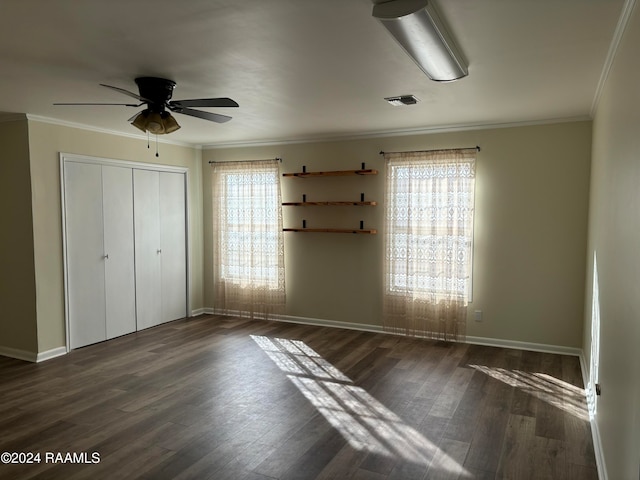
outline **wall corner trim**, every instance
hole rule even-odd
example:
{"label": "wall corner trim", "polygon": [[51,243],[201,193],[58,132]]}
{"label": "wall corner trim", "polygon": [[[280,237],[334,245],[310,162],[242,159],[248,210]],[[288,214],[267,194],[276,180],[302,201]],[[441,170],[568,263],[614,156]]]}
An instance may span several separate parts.
{"label": "wall corner trim", "polygon": [[613,64],[619,46],[637,0],[625,0],[609,48],[600,76],[592,102],[590,113],[590,117],[593,118],[597,109],[598,104]]}

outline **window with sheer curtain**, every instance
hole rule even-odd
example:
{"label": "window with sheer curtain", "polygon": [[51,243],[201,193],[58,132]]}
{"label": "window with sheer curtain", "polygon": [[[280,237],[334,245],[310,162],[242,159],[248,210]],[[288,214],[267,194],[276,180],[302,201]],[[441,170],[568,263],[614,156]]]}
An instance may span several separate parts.
{"label": "window with sheer curtain", "polygon": [[214,263],[215,312],[245,314],[265,318],[274,313],[282,313],[285,303],[284,255],[278,159],[261,161],[212,163]]}
{"label": "window with sheer curtain", "polygon": [[465,335],[467,308],[471,293],[471,283],[476,149],[461,149],[419,152],[385,153],[387,176],[385,198],[385,249],[383,319],[385,329],[396,333],[455,341],[462,340]]}

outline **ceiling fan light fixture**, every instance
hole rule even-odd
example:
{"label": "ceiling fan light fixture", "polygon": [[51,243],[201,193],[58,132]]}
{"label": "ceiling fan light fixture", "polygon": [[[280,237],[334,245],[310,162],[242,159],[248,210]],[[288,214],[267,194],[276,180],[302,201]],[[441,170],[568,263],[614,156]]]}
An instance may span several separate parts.
{"label": "ceiling fan light fixture", "polygon": [[165,111],[160,113],[151,111],[149,109],[145,109],[136,116],[131,123],[134,126],[142,131],[157,135],[172,133],[181,127],[170,113]]}
{"label": "ceiling fan light fixture", "polygon": [[136,115],[131,124],[142,131],[146,133],[147,131],[146,124],[147,126],[146,118],[148,115],[149,111],[150,110],[146,109]]}
{"label": "ceiling fan light fixture", "polygon": [[392,0],[382,3],[376,4],[373,9],[373,16],[379,20],[405,51],[426,74],[432,80],[442,82],[454,81],[468,75],[468,68],[465,60],[435,8],[433,0]]}
{"label": "ceiling fan light fixture", "polygon": [[150,112],[146,120],[146,127],[147,131],[153,134],[158,135],[165,133],[164,129],[163,120],[160,113],[154,112]]}
{"label": "ceiling fan light fixture", "polygon": [[168,112],[163,112],[162,117],[163,125],[164,129],[164,133],[167,134],[171,133],[181,128],[173,116]]}

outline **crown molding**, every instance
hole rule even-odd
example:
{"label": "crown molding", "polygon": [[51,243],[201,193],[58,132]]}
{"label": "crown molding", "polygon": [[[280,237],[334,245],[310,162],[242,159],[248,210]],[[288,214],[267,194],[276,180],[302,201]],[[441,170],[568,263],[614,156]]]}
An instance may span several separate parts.
{"label": "crown molding", "polygon": [[[112,135],[139,140],[148,141],[147,137],[143,135],[133,134],[116,131],[97,127],[89,126],[82,124],[60,120],[42,116],[30,114],[26,114],[26,118],[31,121],[68,127],[94,132]],[[184,142],[180,142],[159,137],[157,139],[158,143],[194,148],[194,145]]]}
{"label": "crown molding", "polygon": [[606,83],[614,61],[621,41],[636,3],[636,0],[625,0],[609,48],[594,95],[590,112],[592,119],[594,116]]}
{"label": "crown molding", "polygon": [[400,136],[407,136],[482,130],[520,127],[586,121],[592,121],[591,116],[587,115],[579,116],[516,122],[467,124],[408,129],[366,132],[357,134],[333,135],[269,141],[244,141],[208,144],[201,145],[204,150],[210,150],[230,148],[274,146],[284,145],[341,141],[347,141]]}
{"label": "crown molding", "polygon": [[[579,116],[515,122],[481,123],[439,126],[422,128],[374,131],[359,133],[352,133],[341,135],[334,135],[303,137],[298,139],[285,139],[269,141],[243,141],[207,144],[193,144],[158,138],[158,143],[168,144],[192,148],[198,151],[231,148],[275,146],[296,144],[319,143],[341,141],[347,141],[402,136],[409,136],[495,129],[521,127],[585,121],[591,121],[592,117],[588,115]],[[0,121],[14,121],[26,118],[31,121],[51,124],[122,137],[146,141],[146,136],[121,132],[30,114],[11,114],[7,115],[0,115]]]}

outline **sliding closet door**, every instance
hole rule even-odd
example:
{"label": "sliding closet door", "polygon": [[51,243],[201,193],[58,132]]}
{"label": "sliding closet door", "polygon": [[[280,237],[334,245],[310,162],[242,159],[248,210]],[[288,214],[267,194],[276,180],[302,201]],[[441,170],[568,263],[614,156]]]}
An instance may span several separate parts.
{"label": "sliding closet door", "polygon": [[71,349],[106,340],[105,292],[105,253],[103,241],[103,212],[101,165],[68,162],[64,164],[65,220],[65,227],[67,274],[67,308],[69,328],[69,343]]}
{"label": "sliding closet door", "polygon": [[186,205],[185,192],[185,175],[181,173],[160,172],[159,184],[160,198],[160,232],[162,255],[162,279],[161,283],[162,305],[162,318],[164,322],[186,317],[186,222],[185,209]]}
{"label": "sliding closet door", "polygon": [[132,168],[109,166],[102,166],[102,178],[104,229],[105,280],[106,324],[106,335],[108,339],[136,331],[135,266],[133,220],[133,201]]}
{"label": "sliding closet door", "polygon": [[140,168],[114,161],[104,161],[76,156],[72,160],[65,156],[61,161],[63,178],[66,296],[69,349],[73,349],[106,340],[187,316],[186,217],[186,176],[183,172],[156,170],[150,165]]}
{"label": "sliding closet door", "polygon": [[159,171],[133,169],[134,183],[134,217],[135,239],[135,257],[136,273],[135,277],[136,297],[137,329],[141,330],[162,323],[161,282],[161,257],[159,203]]}

